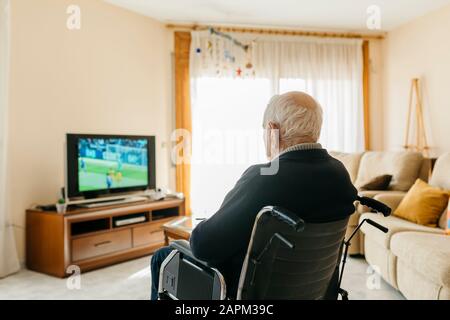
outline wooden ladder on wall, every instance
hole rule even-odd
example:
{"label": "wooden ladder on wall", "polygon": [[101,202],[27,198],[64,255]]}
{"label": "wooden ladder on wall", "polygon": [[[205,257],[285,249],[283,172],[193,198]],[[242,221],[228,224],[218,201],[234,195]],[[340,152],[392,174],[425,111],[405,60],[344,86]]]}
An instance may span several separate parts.
{"label": "wooden ladder on wall", "polygon": [[[430,156],[429,155],[429,147],[427,141],[426,133],[424,124],[423,113],[422,97],[420,93],[419,78],[414,78],[411,82],[407,120],[404,149],[409,150],[420,152],[426,157]],[[415,121],[413,124],[411,120],[413,112],[415,113]],[[411,137],[411,133],[413,130],[415,124],[415,137]],[[414,106],[414,100],[415,102],[415,109]]]}

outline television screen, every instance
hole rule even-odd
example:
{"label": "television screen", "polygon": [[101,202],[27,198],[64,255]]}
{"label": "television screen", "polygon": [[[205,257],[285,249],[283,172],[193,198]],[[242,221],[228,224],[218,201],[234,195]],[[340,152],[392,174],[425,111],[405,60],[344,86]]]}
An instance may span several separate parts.
{"label": "television screen", "polygon": [[79,140],[78,145],[78,183],[80,192],[107,189],[140,186],[147,186],[148,182],[148,141],[144,139],[130,140],[132,139],[108,139],[84,138]]}
{"label": "television screen", "polygon": [[150,188],[154,187],[154,137],[113,136],[85,135],[68,135],[68,178],[69,196],[92,195]]}

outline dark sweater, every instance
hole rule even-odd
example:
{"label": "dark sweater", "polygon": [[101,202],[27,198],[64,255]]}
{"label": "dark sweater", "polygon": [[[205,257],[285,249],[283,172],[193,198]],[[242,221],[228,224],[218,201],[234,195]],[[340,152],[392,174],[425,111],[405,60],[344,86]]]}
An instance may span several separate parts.
{"label": "dark sweater", "polygon": [[219,210],[210,218],[202,222],[193,230],[190,241],[193,254],[198,258],[205,261],[218,268],[226,278],[228,297],[236,297],[237,288],[241,269],[247,250],[256,215],[265,206],[279,206],[296,213],[307,222],[326,222],[340,220],[352,214],[355,210],[353,204],[357,196],[357,191],[351,181],[348,173],[342,163],[330,156],[325,149],[314,149],[286,152],[279,157],[279,172],[274,175],[260,175],[260,169],[270,164],[252,166],[246,170],[235,186],[226,196]]}

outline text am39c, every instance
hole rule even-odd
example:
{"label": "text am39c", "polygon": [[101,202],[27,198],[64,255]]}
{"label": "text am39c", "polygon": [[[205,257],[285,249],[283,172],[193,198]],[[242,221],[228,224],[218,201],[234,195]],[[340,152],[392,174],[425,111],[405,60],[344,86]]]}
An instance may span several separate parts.
{"label": "text am39c", "polygon": [[251,305],[219,305],[218,307],[204,306],[187,306],[183,304],[183,305],[175,308],[175,315],[191,315],[202,316],[206,318],[208,314],[229,315],[273,315],[273,305],[259,305],[255,304]]}

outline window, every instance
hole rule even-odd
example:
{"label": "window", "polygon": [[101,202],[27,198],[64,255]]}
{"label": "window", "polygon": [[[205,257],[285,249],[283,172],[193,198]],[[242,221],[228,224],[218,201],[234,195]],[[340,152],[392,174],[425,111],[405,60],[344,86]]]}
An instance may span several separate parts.
{"label": "window", "polygon": [[207,217],[216,212],[228,191],[232,189],[237,180],[250,165],[266,161],[262,131],[263,113],[271,96],[271,89],[269,79],[241,79],[204,77],[196,80],[192,87],[193,104],[192,109],[192,145],[191,186],[192,212],[195,217]]}
{"label": "window", "polygon": [[[226,194],[233,186],[248,166],[266,161],[261,127],[264,109],[273,94],[291,91],[303,91],[309,93],[321,104],[324,111],[323,124],[320,141],[326,149],[347,152],[355,152],[364,150],[363,101],[363,61],[362,40],[354,39],[326,39],[260,36],[256,39],[251,35],[234,34],[227,36],[214,34],[209,31],[193,31],[189,56],[189,67],[192,116],[192,142],[191,187],[192,213],[198,217],[207,217],[217,211]],[[248,44],[246,49],[242,47],[242,43]],[[180,91],[181,98],[186,94]]]}

